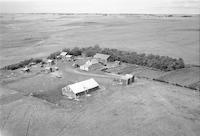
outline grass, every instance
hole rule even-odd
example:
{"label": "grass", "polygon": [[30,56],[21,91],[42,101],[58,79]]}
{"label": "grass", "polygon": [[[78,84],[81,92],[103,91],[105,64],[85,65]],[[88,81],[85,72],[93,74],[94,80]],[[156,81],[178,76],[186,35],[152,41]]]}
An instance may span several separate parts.
{"label": "grass", "polygon": [[191,66],[193,67],[189,67],[178,70],[173,71],[169,72],[168,72],[162,76],[158,78],[160,80],[171,83],[176,84],[183,86],[194,88],[200,89],[199,88],[199,83],[200,79],[199,76],[200,72],[200,68],[199,67]]}
{"label": "grass", "polygon": [[[199,131],[194,128],[199,127],[199,119],[198,114],[199,98],[186,89],[180,88],[173,86],[169,86],[160,83],[143,80],[138,80],[130,86],[125,87],[112,85],[107,84],[108,80],[109,79],[99,78],[97,80],[105,89],[94,92],[90,97],[81,97],[81,101],[74,101],[62,98],[60,102],[61,106],[57,106],[43,101],[47,96],[46,92],[42,93],[42,95],[38,94],[40,99],[28,96],[17,101],[13,101],[12,103],[4,104],[1,109],[2,113],[0,119],[2,123],[0,125],[2,129],[2,132],[7,132],[11,135],[19,136],[24,135],[28,132],[29,135],[36,134],[46,136],[55,136],[56,134],[63,135],[79,135],[86,136],[113,135],[117,136],[126,135],[135,135],[136,131],[128,131],[137,129],[137,133],[145,135],[154,134],[160,135],[164,134],[168,135],[181,134],[187,135],[192,133],[199,136]],[[53,95],[59,91],[53,89],[49,94]],[[175,114],[179,113],[179,116],[171,116],[168,112]],[[187,124],[188,127],[193,129],[186,129],[185,126]],[[29,80],[30,84],[33,80]],[[186,118],[184,117],[190,117],[191,119]]]}

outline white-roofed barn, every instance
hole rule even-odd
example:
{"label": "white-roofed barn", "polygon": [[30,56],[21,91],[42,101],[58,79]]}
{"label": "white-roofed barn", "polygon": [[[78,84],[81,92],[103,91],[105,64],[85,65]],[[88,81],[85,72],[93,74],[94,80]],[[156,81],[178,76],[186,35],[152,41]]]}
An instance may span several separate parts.
{"label": "white-roofed barn", "polygon": [[72,84],[65,86],[67,87],[62,88],[62,94],[68,96],[70,98],[75,98],[79,95],[83,93],[87,93],[87,92],[95,90],[99,88],[99,84],[92,78],[87,80],[86,80]]}

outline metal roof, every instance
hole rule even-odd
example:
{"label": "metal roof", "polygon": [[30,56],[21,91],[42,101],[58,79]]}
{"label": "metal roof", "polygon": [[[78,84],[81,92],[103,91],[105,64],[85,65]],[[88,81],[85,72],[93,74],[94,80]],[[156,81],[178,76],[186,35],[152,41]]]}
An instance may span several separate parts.
{"label": "metal roof", "polygon": [[97,54],[93,56],[93,58],[97,58],[101,59],[106,60],[111,56],[106,54],[95,53]]}
{"label": "metal roof", "polygon": [[69,85],[67,86],[76,94],[77,94],[85,91],[99,86],[99,84],[92,78],[90,79],[76,83]]}
{"label": "metal roof", "polygon": [[133,75],[131,74],[127,74],[122,76],[121,75],[121,79],[125,79],[124,80],[128,79],[133,78]]}
{"label": "metal roof", "polygon": [[22,70],[22,71],[26,71],[30,69],[28,67],[24,67]]}
{"label": "metal roof", "polygon": [[53,62],[53,60],[49,59],[46,61],[49,63]]}
{"label": "metal roof", "polygon": [[71,58],[73,56],[71,55],[66,55],[65,57],[67,58]]}
{"label": "metal roof", "polygon": [[67,52],[61,52],[60,55],[62,56],[66,56],[67,54]]}
{"label": "metal roof", "polygon": [[89,59],[79,59],[75,61],[75,64],[78,64],[80,66],[85,64]]}

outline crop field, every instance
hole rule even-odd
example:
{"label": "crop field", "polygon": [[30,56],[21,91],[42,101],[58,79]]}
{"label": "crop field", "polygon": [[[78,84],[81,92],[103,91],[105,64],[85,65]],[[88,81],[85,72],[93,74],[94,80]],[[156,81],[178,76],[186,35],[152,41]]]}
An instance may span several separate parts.
{"label": "crop field", "polygon": [[172,57],[182,57],[186,63],[195,64],[199,64],[199,37],[200,27],[199,16],[186,17],[186,18],[174,15],[173,17],[168,17],[145,15],[92,15],[76,15],[54,14],[1,14],[0,31],[0,67],[33,57],[41,57],[46,56],[52,52],[63,48],[79,46],[80,47],[92,46],[98,44],[102,47],[116,48],[123,50],[135,51],[141,53],[149,53],[169,56]]}
{"label": "crop field", "polygon": [[183,86],[189,86],[200,89],[199,87],[200,75],[200,67],[188,67],[190,68],[185,68],[169,72],[166,73],[160,77],[158,79],[172,83],[177,84],[179,84]]}

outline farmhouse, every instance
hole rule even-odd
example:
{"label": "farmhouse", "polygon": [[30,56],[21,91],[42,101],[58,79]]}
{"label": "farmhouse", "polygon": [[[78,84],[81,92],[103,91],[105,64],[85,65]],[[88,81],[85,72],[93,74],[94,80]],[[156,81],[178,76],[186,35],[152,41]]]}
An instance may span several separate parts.
{"label": "farmhouse", "polygon": [[87,93],[87,92],[95,90],[99,88],[99,84],[92,78],[90,79],[76,83],[69,85],[63,88],[62,89],[62,94],[69,97],[69,98],[74,99],[72,98],[77,98],[77,96],[83,93]]}
{"label": "farmhouse", "polygon": [[94,59],[90,59],[92,60],[89,60],[84,64],[80,66],[80,69],[85,71],[94,70],[98,69],[103,67],[102,64],[99,63],[98,60]]}
{"label": "farmhouse", "polygon": [[77,59],[74,64],[75,66],[76,64],[79,68],[82,64],[83,65],[90,59]]}
{"label": "farmhouse", "polygon": [[89,66],[91,65],[87,64],[83,64],[85,65],[81,65],[80,68],[81,70],[85,71],[89,71]]}
{"label": "farmhouse", "polygon": [[110,56],[110,55],[105,54],[95,53],[97,54],[93,56],[93,58],[98,60],[100,62],[105,63],[103,64],[107,63],[108,59]]}

